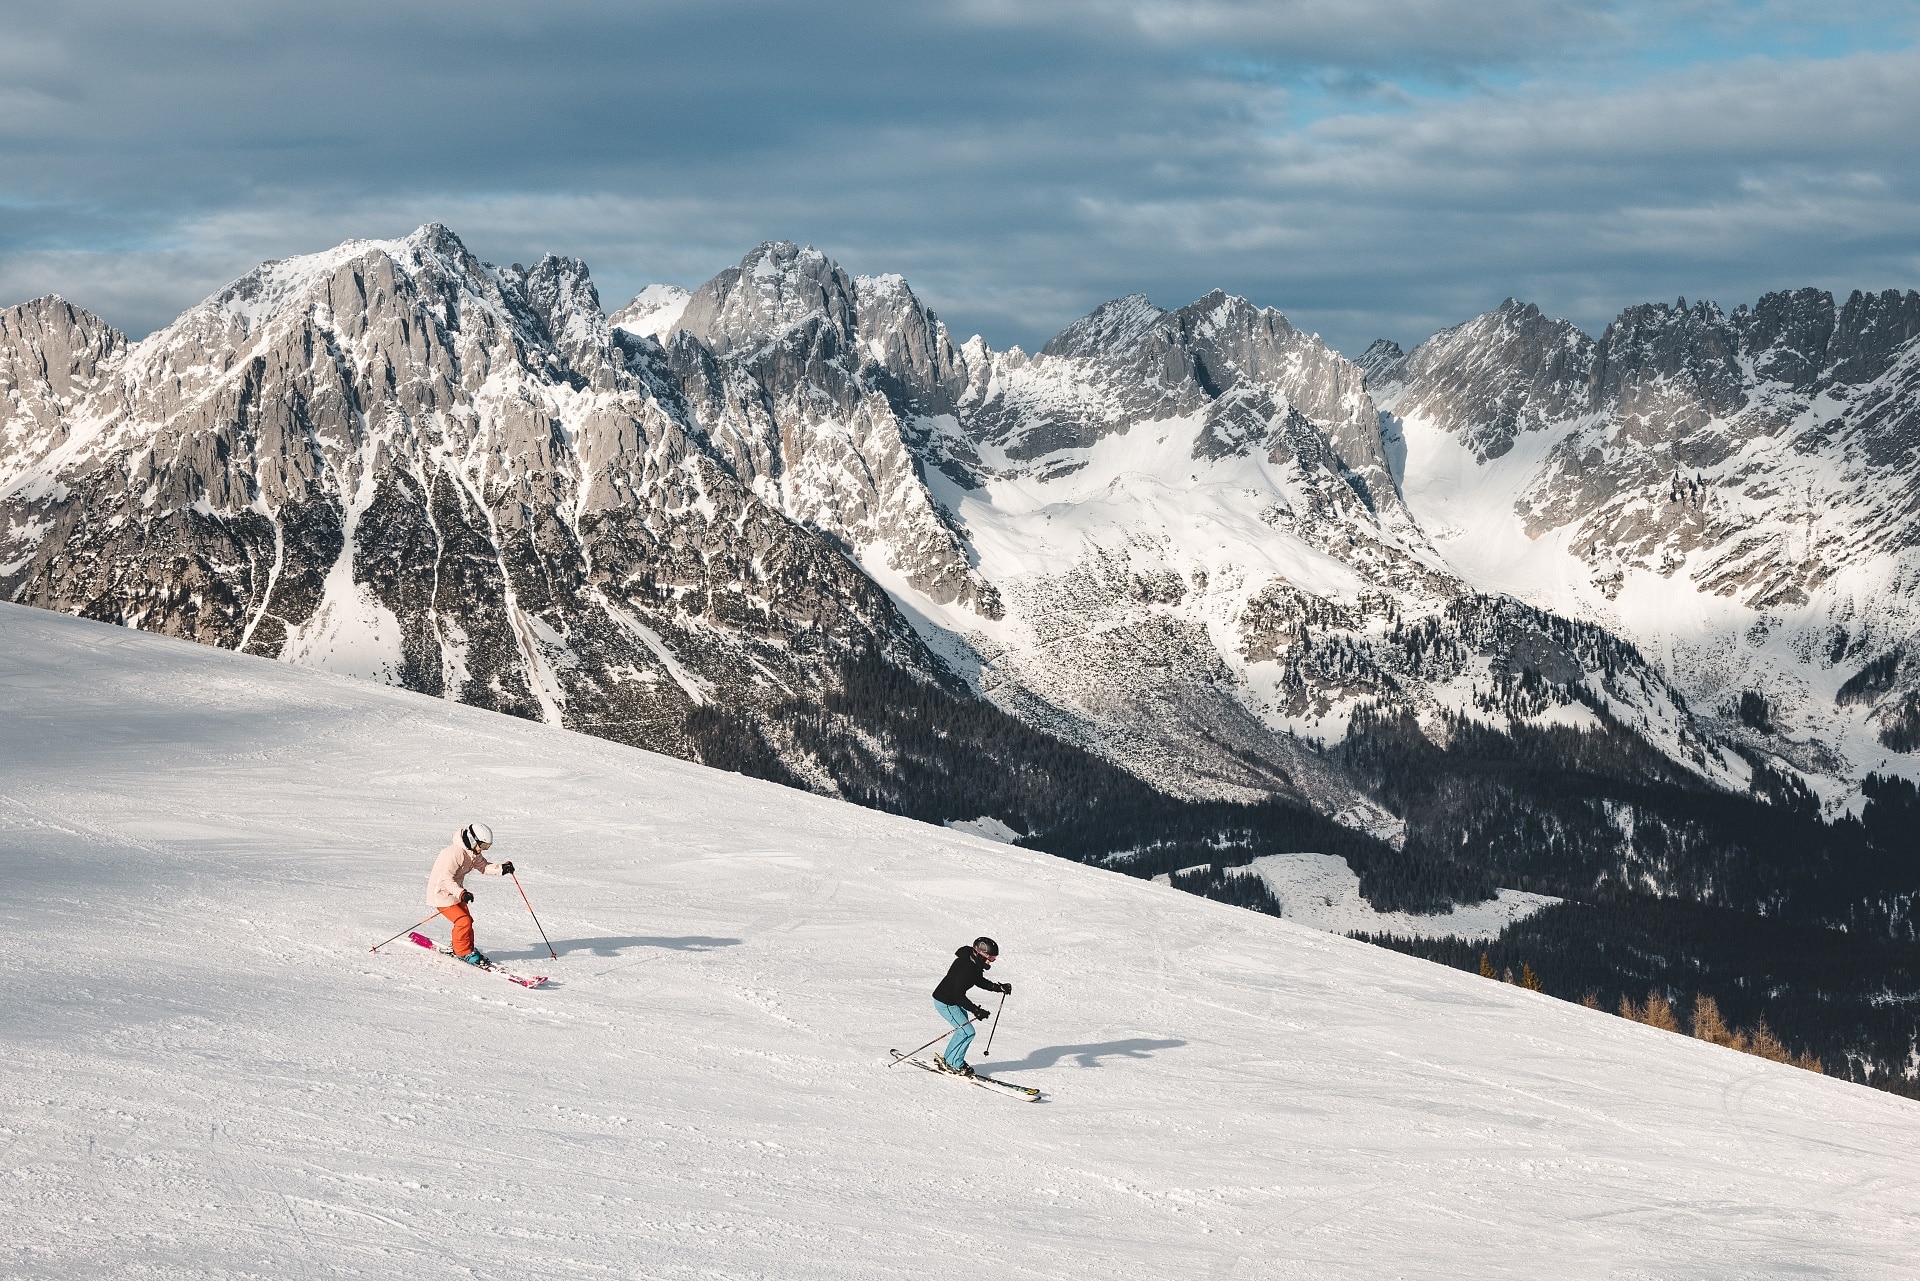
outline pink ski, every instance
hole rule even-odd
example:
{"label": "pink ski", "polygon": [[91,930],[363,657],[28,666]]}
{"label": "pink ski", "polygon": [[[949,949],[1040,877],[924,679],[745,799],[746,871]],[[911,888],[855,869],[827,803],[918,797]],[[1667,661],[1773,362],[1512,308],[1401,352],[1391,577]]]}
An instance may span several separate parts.
{"label": "pink ski", "polygon": [[[541,987],[546,981],[546,976],[526,976],[514,973],[488,961],[472,967],[499,975],[518,985],[529,988]],[[409,935],[414,943],[456,961],[460,960],[450,949],[437,944],[430,938],[418,932],[414,932]]]}

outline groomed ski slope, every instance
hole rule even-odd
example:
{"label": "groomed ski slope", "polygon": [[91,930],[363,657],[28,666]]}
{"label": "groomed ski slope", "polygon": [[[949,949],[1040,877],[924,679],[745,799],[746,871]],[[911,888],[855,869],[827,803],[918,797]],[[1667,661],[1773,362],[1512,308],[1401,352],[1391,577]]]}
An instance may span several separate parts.
{"label": "groomed ski slope", "polygon": [[[152,1277],[659,1278],[1578,1278],[1897,1277],[1920,1269],[1920,1108],[1901,1099],[1778,1066],[1141,881],[373,684],[0,604],[0,967],[0,1274],[15,1278]],[[369,944],[417,920],[430,856],[469,817],[491,821],[562,956],[548,961],[510,881],[476,884],[482,946],[555,982],[532,993],[404,944],[370,955]],[[957,944],[984,930],[999,938],[1015,988],[989,1066],[1048,1093],[1034,1106],[882,1063],[938,1029],[927,994]]]}

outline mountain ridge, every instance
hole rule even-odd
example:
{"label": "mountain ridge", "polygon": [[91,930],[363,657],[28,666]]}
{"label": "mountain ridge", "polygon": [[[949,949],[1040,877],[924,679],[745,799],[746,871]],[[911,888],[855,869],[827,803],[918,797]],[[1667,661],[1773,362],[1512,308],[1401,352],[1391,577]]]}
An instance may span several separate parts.
{"label": "mountain ridge", "polygon": [[[212,453],[256,444],[266,463],[251,485],[202,465],[169,512],[200,502],[229,513],[292,498],[295,516],[214,559],[247,564],[305,620],[352,615],[361,584],[326,580],[359,533],[362,502],[385,539],[396,490],[430,527],[431,481],[419,467],[361,496],[357,458],[299,449],[298,428],[351,435],[347,407],[384,400],[409,424],[458,408],[472,422],[518,423],[489,447],[528,461],[508,488],[545,531],[505,530],[542,567],[541,538],[580,548],[581,567],[535,593],[590,596],[603,644],[638,659],[695,706],[711,684],[653,622],[635,632],[587,579],[592,531],[649,502],[663,525],[685,512],[676,472],[719,468],[691,485],[696,512],[716,485],[802,539],[823,538],[873,584],[845,654],[876,645],[932,681],[954,676],[1009,711],[1184,794],[1252,799],[1278,789],[1391,834],[1393,824],[1301,743],[1340,742],[1357,711],[1405,708],[1443,739],[1447,716],[1515,713],[1510,697],[1486,698],[1512,653],[1540,651],[1536,633],[1483,636],[1437,685],[1430,659],[1404,650],[1404,618],[1448,619],[1447,602],[1505,588],[1451,564],[1401,498],[1406,437],[1367,389],[1380,384],[1414,422],[1454,432],[1491,463],[1525,432],[1572,408],[1581,368],[1616,402],[1633,391],[1603,373],[1629,363],[1520,302],[1462,326],[1398,356],[1380,348],[1355,365],[1271,311],[1218,291],[1170,312],[1136,294],[1102,306],[1030,356],[952,337],[900,276],[852,276],[815,249],[769,241],[692,293],[654,287],[609,321],[583,263],[550,255],[532,268],[481,265],[448,229],[433,223],[401,242],[349,242],[326,253],[265,264],[118,358],[129,371],[120,404],[96,396],[92,424],[175,412],[149,385],[204,402],[202,417],[240,419],[289,381],[297,404],[275,440],[215,439]],[[1624,724],[1716,787],[1744,787],[1753,766],[1715,741],[1651,669],[1623,687],[1561,658],[1529,666],[1549,691],[1537,715]],[[573,694],[548,665],[568,662],[570,623],[496,627],[484,676],[496,704],[555,718]],[[246,610],[209,576],[163,586],[157,605],[120,615],[192,630],[172,600],[210,600],[247,621],[209,633],[312,657],[349,643],[339,625],[302,637],[252,591]],[[9,598],[101,610],[119,586],[53,584],[40,564],[55,507],[10,486]],[[444,632],[399,623],[368,609],[389,676],[422,688],[448,688],[462,661]],[[65,423],[47,386],[3,427],[19,439],[0,478],[39,466]],[[204,370],[233,362],[297,302],[287,351],[224,401]],[[1903,310],[1856,299],[1840,365],[1887,359]],[[1735,313],[1737,331],[1805,336],[1805,317],[1774,303]],[[511,364],[519,403],[548,402],[548,441],[509,399],[481,402],[496,362]],[[357,318],[397,287],[413,309],[383,347]],[[697,569],[688,583],[651,583],[654,609],[721,601]],[[77,313],[66,320],[89,370],[122,349]],[[467,526],[509,490],[488,489],[484,459],[465,491]],[[348,375],[301,387],[300,359],[321,350]],[[1228,532],[1215,553],[1182,543],[1195,517]],[[757,598],[769,618],[806,591],[789,585]],[[297,508],[326,472],[335,491],[305,520]],[[677,538],[651,526],[619,554],[630,557]],[[736,663],[735,701],[766,676]],[[570,425],[610,413],[645,428]],[[639,447],[656,450],[651,476],[631,470]],[[371,296],[355,261],[378,258]],[[1065,618],[1107,620],[1062,631]],[[517,589],[512,571],[484,576]]]}

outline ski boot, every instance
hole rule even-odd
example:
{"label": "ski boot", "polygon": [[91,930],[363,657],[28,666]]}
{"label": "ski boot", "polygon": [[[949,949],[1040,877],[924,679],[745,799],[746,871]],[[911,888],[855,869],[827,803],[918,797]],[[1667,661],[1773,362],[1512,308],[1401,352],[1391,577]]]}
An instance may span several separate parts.
{"label": "ski boot", "polygon": [[489,959],[477,950],[466,955],[456,958],[476,967],[484,967],[490,964]]}

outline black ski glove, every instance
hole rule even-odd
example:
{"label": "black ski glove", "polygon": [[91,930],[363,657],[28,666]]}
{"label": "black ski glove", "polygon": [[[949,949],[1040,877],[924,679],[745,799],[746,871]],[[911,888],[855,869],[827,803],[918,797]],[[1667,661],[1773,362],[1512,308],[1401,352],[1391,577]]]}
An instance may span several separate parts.
{"label": "black ski glove", "polygon": [[1010,982],[1001,984],[1000,990],[1003,994],[1010,995],[1013,990],[1012,984]]}
{"label": "black ski glove", "polygon": [[990,1017],[990,1012],[983,1009],[975,1011],[974,1018],[978,1021],[984,1021]]}
{"label": "black ski glove", "polygon": [[501,864],[502,874],[510,876],[514,874],[515,869],[514,865],[511,861],[507,861]]}
{"label": "black ski glove", "polygon": [[461,902],[464,904],[474,901],[474,894],[470,891],[463,891]]}

